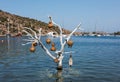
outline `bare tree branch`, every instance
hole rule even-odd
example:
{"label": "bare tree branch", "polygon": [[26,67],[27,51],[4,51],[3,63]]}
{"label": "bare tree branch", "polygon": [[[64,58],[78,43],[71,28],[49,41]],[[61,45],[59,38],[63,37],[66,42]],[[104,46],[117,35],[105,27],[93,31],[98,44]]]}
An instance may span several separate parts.
{"label": "bare tree branch", "polygon": [[48,55],[53,59],[55,59],[57,58],[53,56],[49,51],[42,43],[39,39],[39,43],[44,50],[47,54]]}
{"label": "bare tree branch", "polygon": [[33,32],[35,38],[37,39],[38,38],[36,32],[31,29],[32,28],[25,27],[23,28],[28,29],[32,32]]}
{"label": "bare tree branch", "polygon": [[67,42],[71,37],[76,30],[80,28],[81,24],[81,23],[68,35],[68,36],[62,45],[61,48],[59,52],[63,53],[64,51],[65,44],[67,43]]}
{"label": "bare tree branch", "polygon": [[62,30],[61,26],[56,23],[51,19],[53,18],[49,16],[50,20],[53,24],[59,28],[60,32],[60,39],[61,47],[63,43]]}
{"label": "bare tree branch", "polygon": [[73,34],[76,30],[80,29],[81,23],[69,34],[69,35],[66,40],[68,41]]}
{"label": "bare tree branch", "polygon": [[[41,37],[41,32],[42,28],[39,29],[39,37],[37,37],[37,35],[35,31],[34,31],[30,28],[24,27],[24,28],[29,30],[33,32],[34,33],[34,37],[28,32],[25,30],[22,31],[26,33],[32,38],[32,40],[28,39],[28,41],[32,41],[39,43],[43,49],[47,54],[48,55],[53,59],[57,58],[53,56],[49,51],[42,43],[40,39]],[[23,45],[25,45],[24,43]],[[29,43],[30,43],[31,42],[29,42]],[[26,44],[27,44],[27,43],[26,42]]]}
{"label": "bare tree branch", "polygon": [[25,30],[22,31],[24,32],[33,39],[35,38],[30,34],[30,33]]}

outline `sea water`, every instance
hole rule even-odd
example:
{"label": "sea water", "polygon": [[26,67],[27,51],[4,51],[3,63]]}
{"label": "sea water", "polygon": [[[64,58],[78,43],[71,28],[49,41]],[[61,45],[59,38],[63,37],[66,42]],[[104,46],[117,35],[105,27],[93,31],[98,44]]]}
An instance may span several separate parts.
{"label": "sea water", "polygon": [[[56,68],[57,64],[45,53],[39,45],[36,47],[36,51],[33,53],[30,52],[29,49],[31,46],[31,44],[23,45],[21,45],[26,43],[23,39],[28,38],[26,37],[10,37],[9,41],[6,37],[0,37],[0,82],[120,82],[120,37],[112,36],[97,37],[83,36],[74,36],[71,39],[74,41],[74,45],[70,49],[66,44],[65,49],[65,50],[63,62],[63,70],[61,71],[57,71]],[[60,48],[59,38],[52,38],[52,41],[54,41],[57,47],[57,49],[61,49]],[[68,62],[70,54],[72,54],[73,62],[73,66],[69,68]],[[52,45],[47,45],[45,42],[46,37],[41,37],[44,44],[49,50],[51,46]]]}

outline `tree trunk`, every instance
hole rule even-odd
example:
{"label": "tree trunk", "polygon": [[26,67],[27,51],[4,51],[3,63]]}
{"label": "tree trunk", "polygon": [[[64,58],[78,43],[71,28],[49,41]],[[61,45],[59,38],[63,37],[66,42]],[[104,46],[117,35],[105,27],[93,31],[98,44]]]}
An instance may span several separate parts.
{"label": "tree trunk", "polygon": [[58,60],[59,60],[57,68],[57,70],[62,70],[62,62],[63,58],[62,54],[60,55]]}

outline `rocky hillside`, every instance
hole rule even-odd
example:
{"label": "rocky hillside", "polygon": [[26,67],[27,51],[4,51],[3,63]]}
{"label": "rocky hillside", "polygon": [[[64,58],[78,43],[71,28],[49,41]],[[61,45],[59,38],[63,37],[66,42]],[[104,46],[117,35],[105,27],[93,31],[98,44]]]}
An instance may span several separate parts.
{"label": "rocky hillside", "polygon": [[[29,27],[36,31],[37,33],[38,31],[38,30],[41,26],[42,30],[42,34],[45,34],[51,31],[55,32],[53,31],[56,31],[59,35],[59,31],[58,27],[54,27],[54,26],[51,28],[49,28],[47,23],[37,20],[26,17],[22,17],[17,15],[11,14],[7,12],[0,10],[0,35],[5,35],[7,32],[7,28],[9,24],[10,29],[10,33],[13,35],[17,34],[19,30],[20,32],[21,30],[21,28],[24,27]],[[70,31],[63,29],[63,33],[67,34],[71,32]]]}

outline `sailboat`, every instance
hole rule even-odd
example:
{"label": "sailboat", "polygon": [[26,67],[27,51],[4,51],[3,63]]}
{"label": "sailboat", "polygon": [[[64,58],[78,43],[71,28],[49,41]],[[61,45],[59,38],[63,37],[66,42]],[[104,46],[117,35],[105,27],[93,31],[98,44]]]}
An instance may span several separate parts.
{"label": "sailboat", "polygon": [[95,31],[94,36],[98,37],[102,36],[98,33],[97,34],[96,27],[96,23],[95,26]]}

